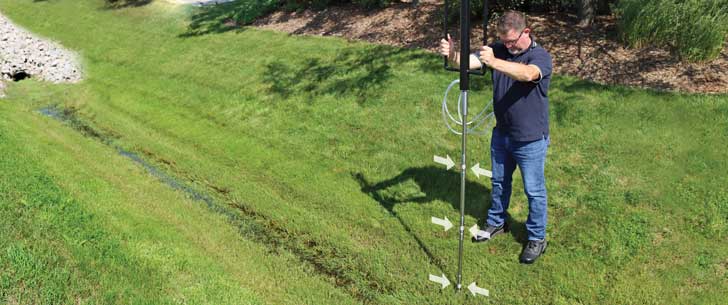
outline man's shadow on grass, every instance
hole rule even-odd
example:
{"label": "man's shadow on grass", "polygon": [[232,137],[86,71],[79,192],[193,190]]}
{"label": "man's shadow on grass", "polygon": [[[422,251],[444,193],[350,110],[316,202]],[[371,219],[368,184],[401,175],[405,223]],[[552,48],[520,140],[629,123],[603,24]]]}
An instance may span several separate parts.
{"label": "man's shadow on grass", "polygon": [[[398,220],[405,229],[416,241],[421,249],[429,257],[430,261],[442,270],[446,270],[445,265],[441,260],[435,257],[425,244],[395,210],[396,205],[402,203],[426,203],[436,200],[447,202],[458,212],[460,208],[460,196],[461,178],[460,173],[453,171],[447,171],[441,167],[427,166],[410,168],[405,170],[396,176],[386,180],[375,183],[367,180],[362,173],[352,173],[353,178],[361,185],[361,191],[375,199],[393,216]],[[487,217],[487,211],[490,206],[491,191],[481,184],[466,180],[465,213],[477,219],[478,225],[482,228]],[[420,189],[417,195],[403,198],[394,194],[388,194],[387,189],[403,185],[410,181],[414,182]],[[509,216],[511,234],[515,240],[522,244],[528,242],[524,223],[516,221]],[[459,218],[452,221],[456,229],[459,224]],[[465,223],[466,230],[473,225]]]}

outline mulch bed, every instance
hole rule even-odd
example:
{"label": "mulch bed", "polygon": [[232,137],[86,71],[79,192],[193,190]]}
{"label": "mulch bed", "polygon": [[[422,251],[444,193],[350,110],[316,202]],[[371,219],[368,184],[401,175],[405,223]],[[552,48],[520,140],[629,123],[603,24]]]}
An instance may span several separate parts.
{"label": "mulch bed", "polygon": [[[549,13],[529,15],[529,20],[534,36],[554,57],[554,73],[566,74],[604,84],[617,84],[671,91],[713,93],[728,93],[728,43],[717,59],[702,63],[681,62],[675,55],[664,49],[653,47],[635,49],[626,47],[616,39],[616,23],[612,16],[599,16],[592,28],[585,29],[577,27],[575,15]],[[321,11],[307,10],[299,12],[278,11],[254,21],[253,26],[282,31],[296,35],[311,35],[334,36],[408,48],[420,48],[434,52],[442,35],[442,3],[434,0],[422,0],[416,5],[409,3],[396,3],[384,9],[367,10],[351,5],[330,7]],[[475,26],[471,42],[482,42],[482,29],[477,21],[471,21]],[[491,40],[495,37],[494,26],[489,26],[489,36]],[[457,24],[453,24],[450,33],[457,38]],[[474,43],[473,48],[481,46]]]}

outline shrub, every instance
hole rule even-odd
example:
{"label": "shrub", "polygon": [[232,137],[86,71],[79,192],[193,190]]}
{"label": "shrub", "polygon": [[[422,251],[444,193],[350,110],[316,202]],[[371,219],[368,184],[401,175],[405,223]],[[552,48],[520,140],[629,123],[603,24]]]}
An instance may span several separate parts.
{"label": "shrub", "polygon": [[618,3],[617,10],[619,21],[620,37],[631,46],[638,47],[652,44],[670,48],[683,58],[692,61],[699,61],[711,59],[717,57],[722,49],[728,34],[728,0],[623,0]]}

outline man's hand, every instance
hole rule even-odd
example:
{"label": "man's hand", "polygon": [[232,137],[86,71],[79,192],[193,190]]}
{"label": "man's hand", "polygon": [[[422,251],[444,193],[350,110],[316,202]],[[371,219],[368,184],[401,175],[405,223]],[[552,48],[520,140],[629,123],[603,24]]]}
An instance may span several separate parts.
{"label": "man's hand", "polygon": [[492,48],[491,48],[487,46],[483,46],[480,51],[480,55],[479,60],[484,64],[492,68],[492,65],[495,58],[494,55]]}
{"label": "man's hand", "polygon": [[507,75],[514,80],[524,82],[533,81],[537,81],[540,79],[541,75],[540,69],[535,64],[528,65],[521,63],[507,61],[496,58],[494,55],[493,49],[487,46],[483,46],[480,50],[480,55],[478,59],[485,65],[491,68],[491,69],[499,71]]}
{"label": "man's hand", "polygon": [[[459,67],[462,54],[456,52],[454,46],[454,41],[448,33],[447,40],[443,39],[440,40],[440,44],[438,48],[438,53],[443,56],[447,56],[448,61],[456,67]],[[478,62],[478,59],[472,54],[468,54],[469,65],[469,69],[479,69],[483,66]]]}
{"label": "man's hand", "polygon": [[449,38],[447,40],[443,39],[441,39],[440,44],[440,46],[438,50],[441,55],[446,56],[449,60],[453,60],[455,56],[454,43],[450,35],[448,34],[447,38]]}

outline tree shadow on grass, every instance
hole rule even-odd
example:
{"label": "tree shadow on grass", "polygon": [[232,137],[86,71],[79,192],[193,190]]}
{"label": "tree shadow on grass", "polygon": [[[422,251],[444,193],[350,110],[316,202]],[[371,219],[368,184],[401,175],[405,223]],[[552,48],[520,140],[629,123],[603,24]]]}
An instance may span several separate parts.
{"label": "tree shadow on grass", "polygon": [[183,38],[200,36],[210,34],[218,34],[233,31],[242,31],[245,29],[244,25],[248,24],[258,17],[274,10],[279,7],[279,3],[272,0],[257,0],[247,1],[235,1],[220,3],[215,3],[194,7],[190,20],[187,31],[177,36]]}
{"label": "tree shadow on grass", "polygon": [[149,4],[154,0],[105,0],[104,3],[103,9],[120,9],[130,7],[139,7],[144,6]]}
{"label": "tree shadow on grass", "polygon": [[292,96],[307,96],[310,103],[316,96],[325,95],[333,95],[343,97],[354,97],[360,105],[364,106],[381,96],[382,89],[388,86],[388,81],[393,78],[394,66],[412,60],[419,60],[430,55],[418,52],[386,46],[377,45],[360,48],[347,48],[338,53],[334,59],[306,58],[299,62],[292,62],[288,60],[277,60],[266,63],[262,77],[263,81],[268,87],[268,91],[283,98],[288,98]]}
{"label": "tree shadow on grass", "polygon": [[[352,173],[353,178],[360,184],[361,191],[370,196],[389,212],[389,214],[396,218],[405,229],[416,241],[421,249],[428,257],[432,263],[442,270],[447,270],[443,261],[434,256],[427,246],[395,210],[396,204],[409,203],[416,203],[423,204],[438,200],[450,203],[454,210],[460,211],[460,196],[461,178],[459,173],[432,166],[408,168],[396,176],[386,180],[374,183],[370,181],[361,173]],[[480,184],[466,180],[466,190],[465,213],[477,219],[478,224],[482,227],[487,216],[487,211],[490,206],[490,190]],[[511,234],[520,244],[525,244],[527,239],[525,225],[510,218]],[[412,181],[420,189],[413,195],[408,191],[404,196],[390,190],[397,188],[401,188]],[[459,226],[459,219],[453,220],[455,227]],[[466,229],[473,224],[465,224]]]}

